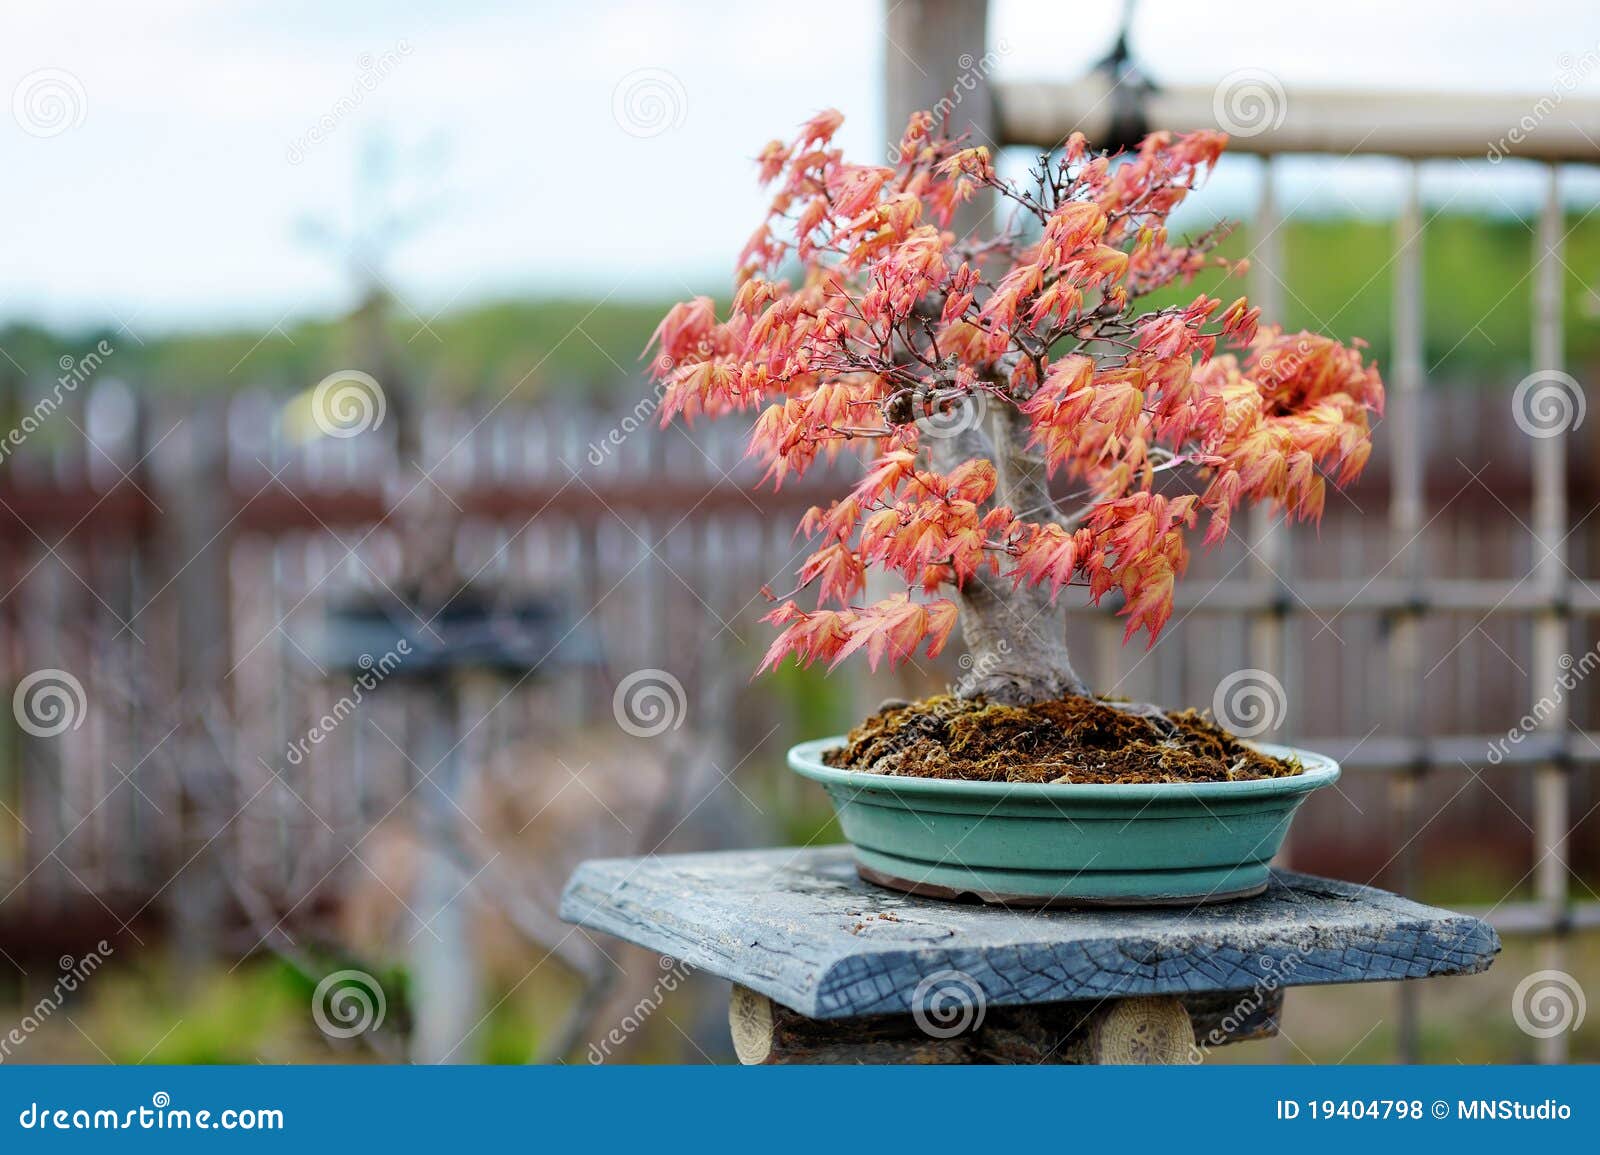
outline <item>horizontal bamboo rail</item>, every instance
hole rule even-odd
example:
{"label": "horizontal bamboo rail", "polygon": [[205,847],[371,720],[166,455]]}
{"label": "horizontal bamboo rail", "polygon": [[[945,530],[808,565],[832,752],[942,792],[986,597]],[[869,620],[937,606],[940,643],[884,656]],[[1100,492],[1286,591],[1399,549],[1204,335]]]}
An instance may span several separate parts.
{"label": "horizontal bamboo rail", "polygon": [[1148,126],[1176,130],[1221,128],[1231,134],[1230,151],[1266,155],[1302,153],[1384,155],[1415,159],[1516,157],[1549,163],[1592,162],[1600,158],[1600,101],[1574,99],[1557,88],[1539,94],[1492,96],[1395,91],[1287,89],[1267,72],[1247,69],[1211,86],[1183,86],[1140,91],[1097,74],[1072,83],[998,82],[993,89],[1000,144],[1031,147],[1062,142],[1073,131],[1082,131],[1092,143],[1111,138],[1119,113],[1134,107]]}
{"label": "horizontal bamboo rail", "polygon": [[1418,737],[1373,735],[1367,738],[1295,736],[1295,744],[1332,756],[1347,770],[1397,772],[1435,767],[1462,769],[1481,766],[1532,766],[1552,762],[1566,765],[1600,763],[1600,732],[1572,730],[1562,733],[1531,729],[1512,740],[1507,732]]}
{"label": "horizontal bamboo rail", "polygon": [[1529,579],[1430,579],[1416,586],[1399,579],[1352,580],[1297,580],[1291,585],[1272,580],[1230,579],[1214,588],[1177,588],[1174,600],[1177,608],[1201,614],[1211,613],[1268,612],[1289,615],[1300,614],[1324,617],[1345,612],[1447,612],[1524,615],[1535,611],[1587,617],[1600,615],[1600,585],[1574,580],[1549,585]]}

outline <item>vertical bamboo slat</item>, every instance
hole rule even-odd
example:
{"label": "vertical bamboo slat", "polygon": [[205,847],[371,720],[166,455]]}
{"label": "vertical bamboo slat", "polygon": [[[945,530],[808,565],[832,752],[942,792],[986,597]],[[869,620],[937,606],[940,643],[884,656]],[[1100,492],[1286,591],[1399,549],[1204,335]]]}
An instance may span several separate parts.
{"label": "vertical bamboo slat", "polygon": [[[1285,263],[1274,159],[1268,157],[1262,161],[1261,188],[1255,226],[1257,231],[1251,254],[1250,287],[1252,299],[1266,317],[1283,317]],[[1250,568],[1254,576],[1271,583],[1281,593],[1285,587],[1290,560],[1283,512],[1260,505],[1251,509],[1249,522]],[[1252,612],[1249,624],[1251,665],[1283,684],[1289,713],[1293,713],[1295,697],[1292,686],[1284,684],[1289,675],[1285,652],[1285,624],[1281,598],[1275,595],[1270,603]],[[1271,729],[1259,736],[1264,740],[1278,741],[1288,729],[1289,717],[1280,717]],[[1291,851],[1286,841],[1279,862],[1287,863]]]}
{"label": "vertical bamboo slat", "polygon": [[[1541,590],[1554,595],[1566,585],[1568,522],[1565,431],[1533,441],[1533,578]],[[1563,296],[1561,250],[1564,230],[1558,167],[1549,166],[1546,193],[1536,235],[1536,269],[1532,342],[1533,368],[1536,372],[1560,371],[1564,362],[1562,314]],[[1553,912],[1564,910],[1568,897],[1567,837],[1571,826],[1566,765],[1554,762],[1535,769],[1535,875],[1538,900]],[[1534,618],[1532,698],[1546,697],[1551,709],[1542,715],[1541,728],[1561,732],[1567,730],[1570,708],[1565,696],[1552,693],[1564,672],[1561,660],[1568,643],[1568,617],[1558,598]],[[1540,1060],[1549,1064],[1567,1061],[1567,1035],[1563,1031],[1540,1041]],[[1565,970],[1565,944],[1559,933],[1542,944],[1543,970]]]}
{"label": "vertical bamboo slat", "polygon": [[[1276,168],[1270,155],[1261,162],[1260,189],[1251,250],[1250,297],[1266,316],[1282,318],[1284,261]],[[1246,617],[1248,659],[1253,667],[1282,682],[1287,673],[1284,621],[1278,606],[1271,603]],[[1251,575],[1278,584],[1288,562],[1286,535],[1273,523],[1284,515],[1264,506],[1250,510],[1248,527]],[[1278,741],[1286,731],[1287,718],[1275,718],[1272,727],[1260,736],[1267,741]],[[1290,1061],[1286,1037],[1278,1036],[1270,1044],[1277,1062]],[[1286,836],[1276,859],[1285,867],[1293,855],[1292,836]],[[1293,696],[1286,684],[1283,700],[1293,709]]]}
{"label": "vertical bamboo slat", "polygon": [[[1391,373],[1388,417],[1393,458],[1389,526],[1392,572],[1415,588],[1421,577],[1419,533],[1423,525],[1424,469],[1420,405],[1423,370],[1422,220],[1418,166],[1409,166],[1400,214],[1397,219],[1393,317],[1394,363]],[[1394,615],[1389,636],[1388,727],[1396,736],[1421,737],[1421,660],[1419,615],[1409,608]],[[1409,895],[1415,888],[1417,809],[1421,768],[1401,772],[1390,779],[1389,790],[1399,850],[1389,883],[1398,892]],[[1417,990],[1409,984],[1398,986],[1397,1053],[1402,1062],[1416,1062],[1418,1057],[1419,1013]]]}

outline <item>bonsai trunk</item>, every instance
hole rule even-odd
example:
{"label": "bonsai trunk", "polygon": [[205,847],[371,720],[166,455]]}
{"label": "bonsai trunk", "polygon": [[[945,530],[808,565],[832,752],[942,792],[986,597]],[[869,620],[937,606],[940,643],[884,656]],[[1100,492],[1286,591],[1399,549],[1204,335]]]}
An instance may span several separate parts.
{"label": "bonsai trunk", "polygon": [[[1005,705],[1024,705],[1069,694],[1089,695],[1089,689],[1072,668],[1066,644],[1063,614],[1044,587],[1015,586],[1007,579],[977,575],[958,591],[961,630],[972,662],[956,690],[962,698],[982,697]],[[1029,518],[1062,520],[1046,490],[1042,463],[1026,453],[1027,419],[1008,406],[1001,406],[994,420],[998,449],[978,427],[926,442],[934,467],[945,472],[973,457],[985,457],[995,463],[997,475],[995,502]]]}
{"label": "bonsai trunk", "polygon": [[1071,694],[1088,696],[1089,691],[1070,664],[1059,607],[1051,606],[1048,591],[1038,587],[1008,589],[1008,579],[991,580],[977,575],[959,592],[960,623],[972,664],[958,684],[957,694],[964,698],[982,696],[991,701],[1018,706]]}

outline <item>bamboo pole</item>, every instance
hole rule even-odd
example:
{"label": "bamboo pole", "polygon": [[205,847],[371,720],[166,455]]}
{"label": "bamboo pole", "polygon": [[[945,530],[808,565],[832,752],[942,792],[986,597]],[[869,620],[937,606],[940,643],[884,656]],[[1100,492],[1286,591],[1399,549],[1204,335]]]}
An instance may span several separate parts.
{"label": "bamboo pole", "polygon": [[[1394,461],[1391,477],[1390,525],[1391,565],[1404,584],[1414,590],[1421,584],[1419,535],[1423,525],[1423,443],[1419,410],[1423,370],[1422,218],[1418,167],[1409,166],[1404,197],[1397,223],[1393,325],[1396,357],[1390,380],[1389,420]],[[1423,734],[1420,716],[1423,667],[1420,642],[1421,620],[1413,602],[1396,610],[1389,638],[1388,722],[1391,733],[1416,738]],[[1422,769],[1413,765],[1391,779],[1389,792],[1400,848],[1391,879],[1392,889],[1411,897],[1416,889],[1416,857],[1417,807]],[[1417,1062],[1419,1042],[1419,1011],[1417,991],[1409,984],[1398,985],[1397,1051],[1401,1062]]]}
{"label": "bamboo pole", "polygon": [[[1250,570],[1256,580],[1271,590],[1250,618],[1250,659],[1253,666],[1283,684],[1289,676],[1286,648],[1287,571],[1291,563],[1287,527],[1283,524],[1285,512],[1260,504],[1251,508],[1249,518]],[[1261,186],[1251,250],[1250,291],[1252,302],[1260,307],[1264,316],[1277,318],[1283,316],[1285,261],[1274,162],[1269,156],[1262,164]],[[1260,738],[1277,742],[1287,730],[1288,717],[1279,717]],[[1292,712],[1295,699],[1294,687],[1284,684],[1284,699]],[[1280,865],[1288,865],[1289,847],[1287,839],[1279,858]]]}
{"label": "bamboo pole", "polygon": [[[1285,514],[1268,506],[1254,506],[1249,513],[1250,572],[1259,581],[1272,587],[1272,596],[1260,603],[1261,609],[1249,616],[1248,648],[1251,665],[1284,687],[1285,713],[1293,710],[1295,695],[1287,683],[1289,665],[1286,647],[1285,572],[1289,563],[1287,527],[1282,524]],[[1251,247],[1250,296],[1268,317],[1281,317],[1284,302],[1283,283],[1285,263],[1274,160],[1270,156],[1261,161],[1260,190]],[[1268,741],[1279,741],[1286,730],[1288,717],[1277,717],[1260,737]],[[1286,1037],[1275,1037],[1269,1044],[1276,1062],[1290,1061]],[[1293,851],[1290,835],[1286,835],[1275,860],[1280,867],[1288,867]]]}
{"label": "bamboo pole", "polygon": [[[1534,578],[1540,589],[1553,590],[1564,584],[1567,568],[1566,432],[1535,439],[1533,453],[1534,506],[1533,511]],[[1564,232],[1558,169],[1552,164],[1536,236],[1536,272],[1532,344],[1534,369],[1541,372],[1560,371],[1563,361],[1561,246]],[[1557,925],[1568,900],[1567,838],[1570,827],[1567,763],[1559,757],[1535,769],[1535,876],[1538,901],[1549,910]],[[1552,692],[1566,670],[1561,661],[1567,647],[1568,617],[1561,604],[1553,602],[1534,618],[1532,696],[1545,699],[1551,708],[1542,715],[1541,729],[1564,734],[1571,717],[1567,697]],[[1542,1063],[1564,1063],[1568,1056],[1567,1036],[1563,1031],[1540,1041],[1539,1053]],[[1566,953],[1564,939],[1559,933],[1541,947],[1542,969],[1564,971]]]}
{"label": "bamboo pole", "polygon": [[[1600,134],[1600,101],[1574,99],[1561,91],[1505,96],[1394,91],[1289,89],[1264,69],[1234,72],[1214,85],[1162,87],[1144,97],[1141,105],[1147,124],[1170,130],[1218,129],[1230,132],[1232,152],[1267,154],[1304,153],[1387,155],[1409,158],[1478,158],[1493,161],[1506,156],[1550,162],[1595,161],[1600,155],[1593,142]],[[999,134],[1003,144],[1035,147],[1060,143],[1073,131],[1082,131],[1092,142],[1109,136],[1117,95],[1105,76],[1095,75],[1072,83],[1008,82],[993,87]]]}

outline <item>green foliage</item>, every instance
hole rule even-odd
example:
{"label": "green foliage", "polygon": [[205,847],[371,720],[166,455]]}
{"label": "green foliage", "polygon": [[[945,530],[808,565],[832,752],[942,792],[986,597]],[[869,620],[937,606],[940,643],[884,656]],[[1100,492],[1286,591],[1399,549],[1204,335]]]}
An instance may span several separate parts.
{"label": "green foliage", "polygon": [[218,968],[182,980],[161,956],[143,956],[131,965],[115,963],[87,984],[88,1007],[69,1010],[87,1038],[115,1063],[189,1064],[194,1063],[250,1063],[269,1055],[302,1060],[317,1051],[309,1048],[306,1029],[310,1021],[310,990],[293,969],[271,958],[254,958],[230,973]]}
{"label": "green foliage", "polygon": [[[1532,223],[1513,219],[1442,214],[1423,220],[1424,368],[1432,381],[1453,384],[1484,384],[1518,379],[1530,364],[1535,243]],[[1394,222],[1340,218],[1300,218],[1283,228],[1282,315],[1263,317],[1294,330],[1305,328],[1343,340],[1358,336],[1368,340],[1381,368],[1388,369],[1394,359],[1391,337],[1396,266]],[[1564,257],[1566,339],[1569,364],[1579,366],[1600,360],[1600,277],[1586,285],[1577,270],[1600,268],[1600,218],[1574,217],[1568,220]],[[1221,298],[1224,304],[1247,291],[1245,282],[1212,274],[1150,298],[1160,305],[1186,302],[1201,290]],[[1242,226],[1217,251],[1234,259],[1248,255],[1258,240]]]}
{"label": "green foliage", "polygon": [[[666,304],[550,300],[493,303],[451,313],[430,321],[395,303],[389,308],[389,340],[408,377],[438,394],[499,400],[512,392],[529,400],[548,394],[601,395],[636,385],[642,368],[639,358]],[[139,386],[183,392],[223,391],[260,384],[304,390],[338,368],[361,368],[363,359],[344,320],[314,320],[206,333],[137,334],[144,344],[114,330],[53,333],[23,324],[0,331],[0,345],[31,374],[53,379],[59,356],[76,354],[104,336],[116,351],[106,370]],[[11,365],[0,360],[0,384],[17,373]]]}
{"label": "green foliage", "polygon": [[[312,1010],[315,982],[287,963],[267,954],[255,956],[230,969],[227,960],[192,973],[180,966],[166,949],[158,948],[118,953],[28,1040],[26,1053],[35,1061],[63,1061],[170,1064],[280,1062],[365,1061],[374,1057],[357,1045],[335,1051],[318,1029]],[[375,973],[385,995],[384,1033],[400,1047],[410,1024],[408,980],[403,970],[388,967]],[[330,974],[346,964],[328,961]]]}
{"label": "green foliage", "polygon": [[[552,394],[606,399],[640,390],[641,352],[669,302],[556,300],[500,301],[454,311],[429,321],[396,302],[389,307],[391,341],[410,377],[437,395],[535,398]],[[1453,384],[1503,382],[1525,374],[1529,365],[1534,243],[1532,222],[1509,218],[1442,214],[1427,221],[1423,242],[1426,340],[1425,365],[1432,379]],[[144,345],[113,328],[59,334],[26,324],[0,330],[0,346],[31,374],[53,378],[59,356],[78,354],[103,336],[115,346],[114,372],[140,386],[185,391],[224,390],[259,384],[304,390],[335,369],[362,366],[344,320],[299,321],[273,331],[269,319],[260,326],[208,333],[138,334]],[[1282,229],[1285,325],[1322,331],[1341,339],[1364,336],[1384,369],[1390,365],[1395,262],[1393,222],[1346,218],[1296,218]],[[1574,367],[1600,362],[1600,277],[1586,285],[1579,271],[1600,268],[1600,216],[1571,217],[1565,252],[1567,357]],[[1202,289],[1228,301],[1246,290],[1240,280],[1210,275],[1152,298],[1156,304],[1186,302]],[[1244,257],[1255,243],[1246,225],[1220,248],[1224,256]],[[17,370],[0,360],[0,384]]]}

